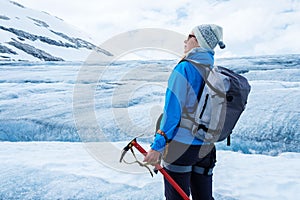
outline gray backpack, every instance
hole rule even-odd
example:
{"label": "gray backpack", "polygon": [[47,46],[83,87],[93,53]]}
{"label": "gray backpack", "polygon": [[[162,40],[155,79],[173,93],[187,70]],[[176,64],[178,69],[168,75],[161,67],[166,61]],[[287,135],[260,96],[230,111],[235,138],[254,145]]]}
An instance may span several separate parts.
{"label": "gray backpack", "polygon": [[246,78],[226,68],[218,66],[211,68],[210,66],[197,63],[192,60],[187,60],[190,62],[199,70],[204,80],[203,86],[198,93],[198,101],[199,101],[194,113],[183,113],[181,119],[179,126],[190,130],[195,137],[200,139],[205,142],[217,142],[222,141],[227,138],[227,145],[230,145],[230,136],[241,114],[244,110],[247,103],[247,99],[251,88]]}

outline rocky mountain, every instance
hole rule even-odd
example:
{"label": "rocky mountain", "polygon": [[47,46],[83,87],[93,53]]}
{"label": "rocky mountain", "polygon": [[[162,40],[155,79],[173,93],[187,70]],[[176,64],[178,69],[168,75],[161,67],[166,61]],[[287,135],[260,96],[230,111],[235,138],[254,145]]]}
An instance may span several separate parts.
{"label": "rocky mountain", "polygon": [[27,8],[20,4],[9,0],[0,0],[0,61],[79,61],[84,61],[92,51],[109,56],[113,55],[104,49],[97,47],[87,35],[68,24],[61,19],[47,13]]}

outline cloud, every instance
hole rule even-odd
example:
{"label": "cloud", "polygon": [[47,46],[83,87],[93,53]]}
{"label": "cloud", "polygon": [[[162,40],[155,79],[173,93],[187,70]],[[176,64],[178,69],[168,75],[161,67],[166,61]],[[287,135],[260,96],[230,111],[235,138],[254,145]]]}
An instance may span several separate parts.
{"label": "cloud", "polygon": [[224,30],[224,41],[227,47],[223,50],[216,49],[216,54],[222,57],[230,55],[231,56],[257,55],[266,54],[278,54],[295,53],[300,52],[300,47],[297,43],[296,39],[300,32],[300,0],[253,0],[249,1],[243,0],[208,0],[204,1],[192,0],[179,0],[149,1],[129,0],[125,1],[111,0],[107,1],[93,0],[86,1],[82,0],[51,0],[46,1],[34,0],[14,0],[26,6],[45,11],[61,18],[67,22],[78,27],[92,36],[99,44],[117,34],[140,28],[166,28],[184,34],[188,34],[192,28],[196,25],[204,23],[215,23],[221,25]]}

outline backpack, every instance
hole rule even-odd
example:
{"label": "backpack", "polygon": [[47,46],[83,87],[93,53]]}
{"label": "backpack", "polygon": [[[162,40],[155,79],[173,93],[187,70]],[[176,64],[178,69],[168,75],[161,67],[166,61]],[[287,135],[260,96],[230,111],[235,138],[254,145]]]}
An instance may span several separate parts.
{"label": "backpack", "polygon": [[181,119],[179,126],[191,130],[192,134],[197,138],[210,143],[222,141],[227,138],[227,145],[230,145],[230,136],[240,116],[244,110],[247,103],[247,99],[251,88],[246,78],[224,67],[218,66],[211,67],[207,65],[203,65],[193,61],[194,60],[186,60],[193,64],[199,71],[204,79],[204,83],[198,93],[198,103],[194,112],[192,113],[183,113]]}

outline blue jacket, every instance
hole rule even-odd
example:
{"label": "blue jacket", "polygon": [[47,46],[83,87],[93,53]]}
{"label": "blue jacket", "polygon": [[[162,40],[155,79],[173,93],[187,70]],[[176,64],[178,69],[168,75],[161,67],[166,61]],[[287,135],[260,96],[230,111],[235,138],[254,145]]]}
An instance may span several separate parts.
{"label": "blue jacket", "polygon": [[[176,65],[169,78],[165,97],[165,101],[163,117],[160,125],[160,129],[164,132],[169,140],[175,140],[179,142],[187,144],[200,145],[204,142],[194,137],[190,131],[184,128],[178,127],[181,117],[182,112],[193,112],[197,101],[197,95],[203,82],[203,79],[196,67],[193,66],[190,62],[183,60]],[[194,48],[186,55],[185,59],[189,59],[195,62],[208,65],[213,66],[214,62],[214,52],[201,48]],[[156,134],[153,142],[151,146],[152,149],[158,151],[162,151],[166,144],[165,138],[161,134]]]}

